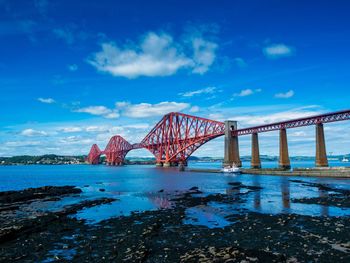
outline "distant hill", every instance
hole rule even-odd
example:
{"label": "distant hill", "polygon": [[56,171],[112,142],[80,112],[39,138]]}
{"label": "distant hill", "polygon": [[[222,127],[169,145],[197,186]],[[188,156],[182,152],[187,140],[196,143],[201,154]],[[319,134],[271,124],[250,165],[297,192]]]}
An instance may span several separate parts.
{"label": "distant hill", "polygon": [[[63,156],[52,154],[46,154],[48,155],[34,156],[24,155],[20,156],[6,157],[0,157],[0,165],[13,165],[20,164],[24,165],[41,164],[81,164],[85,163],[86,156],[82,155],[78,156]],[[128,164],[155,164],[155,157],[127,157],[125,161]],[[189,159],[190,162],[222,162],[224,158],[220,157],[204,157],[190,156]],[[293,156],[289,158],[293,161],[314,161],[316,157],[308,156]],[[331,160],[337,160],[341,161],[344,157],[350,160],[350,153],[345,155],[337,155],[327,156]],[[260,155],[261,161],[278,161],[278,156]],[[251,160],[251,156],[241,156],[241,160],[247,162]],[[102,156],[100,161],[103,163],[105,162],[105,156]]]}
{"label": "distant hill", "polygon": [[51,154],[47,154],[49,155],[35,156],[31,156],[27,155],[8,157],[0,157],[0,163],[1,165],[22,164],[28,165],[33,164],[80,164],[85,162],[85,156],[62,156]]}

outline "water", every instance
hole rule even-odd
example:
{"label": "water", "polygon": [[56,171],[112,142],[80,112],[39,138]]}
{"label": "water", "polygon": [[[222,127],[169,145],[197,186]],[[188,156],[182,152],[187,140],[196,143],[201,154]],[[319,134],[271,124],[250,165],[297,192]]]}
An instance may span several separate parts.
{"label": "water", "polygon": [[[190,164],[192,167],[199,168],[217,168],[217,169],[221,168],[222,164],[223,163],[217,162],[194,162]],[[292,160],[291,162],[292,168],[308,168],[315,167],[315,162],[313,161],[296,161]],[[329,166],[332,167],[350,167],[350,162],[342,162],[338,160],[329,160]],[[262,168],[274,168],[278,167],[278,162],[276,161],[263,161],[262,164]],[[243,160],[242,165],[245,169],[250,167],[250,162],[244,161]]]}
{"label": "water", "polygon": [[[329,206],[294,203],[290,199],[306,197],[317,197],[325,194],[314,187],[310,187],[288,181],[296,177],[244,175],[226,176],[214,173],[180,172],[175,168],[157,168],[152,165],[135,165],[122,167],[79,165],[46,166],[37,165],[33,166],[0,166],[0,191],[13,190],[50,185],[58,186],[69,185],[74,185],[82,189],[83,193],[78,197],[67,197],[58,202],[32,203],[33,209],[37,208],[43,211],[48,210],[58,210],[65,205],[79,202],[86,199],[93,199],[101,197],[112,197],[118,199],[110,204],[106,204],[95,207],[83,209],[77,213],[75,217],[87,220],[87,223],[94,224],[111,217],[126,216],[133,212],[160,209],[170,209],[173,205],[170,199],[179,192],[187,190],[196,185],[204,194],[217,193],[235,194],[228,182],[241,182],[246,185],[263,187],[261,191],[249,193],[246,202],[234,205],[226,205],[214,202],[205,207],[195,207],[188,210],[184,224],[204,225],[208,227],[223,227],[230,223],[225,218],[228,214],[247,210],[262,213],[294,213],[315,216],[350,216],[350,210]],[[350,180],[346,179],[324,178],[306,178],[298,177],[297,179],[309,182],[328,184],[332,187],[350,189]],[[219,168],[221,163],[191,163],[190,167]],[[313,167],[313,162],[300,162],[298,167]],[[275,167],[276,163],[265,163],[265,167]]]}

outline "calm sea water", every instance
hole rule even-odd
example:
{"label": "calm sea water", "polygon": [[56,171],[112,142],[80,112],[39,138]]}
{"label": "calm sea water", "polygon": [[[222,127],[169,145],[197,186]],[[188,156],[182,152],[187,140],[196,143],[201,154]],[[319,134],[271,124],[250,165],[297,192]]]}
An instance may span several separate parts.
{"label": "calm sea water", "polygon": [[[300,184],[291,182],[290,179],[296,179],[327,184],[334,187],[350,189],[350,180],[346,179],[312,178],[293,178],[277,176],[237,175],[228,175],[209,173],[180,172],[175,168],[157,168],[152,165],[136,165],[117,167],[99,165],[95,166],[87,165],[64,165],[60,166],[48,165],[35,165],[31,166],[0,166],[0,191],[13,190],[50,185],[58,186],[71,185],[80,187],[84,193],[77,197],[67,197],[59,202],[48,202],[44,206],[40,203],[40,210],[52,210],[59,209],[65,205],[78,202],[85,199],[92,199],[100,197],[113,197],[119,200],[112,203],[82,210],[75,216],[86,219],[89,223],[97,223],[104,219],[129,214],[134,211],[140,211],[169,208],[173,205],[170,199],[179,191],[185,191],[194,186],[199,187],[204,194],[217,193],[232,193],[229,182],[241,182],[246,185],[261,186],[264,190],[249,194],[247,202],[231,206],[213,203],[205,207],[196,207],[188,210],[188,216],[184,223],[195,224],[203,224],[209,227],[225,226],[228,222],[224,219],[226,214],[243,208],[253,211],[264,213],[294,213],[321,216],[350,216],[350,210],[327,206],[300,204],[292,202],[291,198],[314,197],[330,194],[320,191],[314,187],[307,187]],[[219,168],[221,163],[190,163],[190,167]],[[295,162],[293,167],[313,167],[313,162]],[[263,167],[276,167],[276,163],[265,162]],[[350,164],[344,163],[330,163],[334,166],[344,166]]]}

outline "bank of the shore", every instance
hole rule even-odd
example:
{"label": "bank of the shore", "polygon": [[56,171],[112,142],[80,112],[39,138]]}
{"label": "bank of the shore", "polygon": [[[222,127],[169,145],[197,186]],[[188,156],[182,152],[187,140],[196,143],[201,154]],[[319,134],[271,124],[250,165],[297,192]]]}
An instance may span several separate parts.
{"label": "bank of the shore", "polygon": [[[167,193],[162,190],[158,191],[173,203],[169,208],[151,211],[135,212],[130,215],[113,218],[94,224],[87,224],[85,220],[72,216],[85,207],[97,205],[101,202],[106,204],[112,200],[92,200],[68,206],[56,211],[31,210],[33,202],[42,203],[38,207],[43,207],[54,198],[59,199],[70,194],[74,197],[80,193],[75,187],[48,187],[32,190],[5,192],[0,195],[0,231],[6,238],[0,238],[0,262],[34,262],[43,261],[47,262],[58,261],[85,262],[258,262],[349,262],[350,258],[350,222],[348,216],[309,216],[293,214],[265,214],[252,212],[243,208],[234,212],[230,207],[245,202],[250,195],[259,195],[263,187],[248,185],[238,182],[228,182],[226,193],[216,193],[206,194],[201,192],[198,187],[193,187],[186,192]],[[329,191],[327,195],[317,198],[302,198],[291,200],[293,204],[302,203],[316,204],[325,203],[334,205],[341,209],[350,208],[350,190],[332,188],[326,185],[295,180],[291,183],[300,184],[323,191]],[[206,213],[208,207],[216,207],[217,214],[224,214],[224,222],[214,224],[210,227],[201,225],[191,213]],[[18,218],[15,214],[22,214]]]}
{"label": "bank of the shore", "polygon": [[[343,178],[350,178],[350,168],[346,167],[323,167],[321,168],[295,168],[291,170],[280,169],[278,168],[266,168],[256,169],[242,168],[241,171],[242,174],[266,175],[288,176],[315,177]],[[219,169],[194,168],[189,168],[185,171],[194,172],[219,173],[223,172]]]}

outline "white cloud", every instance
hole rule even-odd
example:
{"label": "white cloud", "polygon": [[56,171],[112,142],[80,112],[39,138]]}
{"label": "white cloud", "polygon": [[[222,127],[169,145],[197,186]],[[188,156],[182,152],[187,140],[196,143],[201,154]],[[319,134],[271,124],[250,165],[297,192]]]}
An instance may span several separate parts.
{"label": "white cloud", "polygon": [[220,113],[210,113],[208,116],[209,119],[220,121],[221,120],[224,118],[224,115]]}
{"label": "white cloud", "polygon": [[43,103],[50,104],[55,103],[55,100],[51,98],[41,98],[41,97],[37,99],[39,101]]}
{"label": "white cloud", "polygon": [[236,120],[239,121],[241,126],[246,127],[260,125],[295,119],[321,114],[321,112],[316,110],[312,110],[313,107],[306,106],[306,107],[297,108],[285,111],[284,111],[262,115],[252,114],[242,116],[238,116],[229,118],[228,119]]}
{"label": "white cloud", "polygon": [[94,54],[87,61],[99,71],[108,73],[117,76],[129,78],[136,78],[142,76],[152,77],[157,76],[167,76],[175,74],[179,69],[191,69],[192,73],[201,74],[207,72],[215,59],[215,52],[218,44],[199,38],[195,38],[190,41],[193,53],[189,55],[184,53],[184,50],[188,49],[187,42],[183,43],[176,43],[169,34],[158,34],[150,31],[141,41],[138,45],[131,45],[121,48],[112,42],[101,44],[102,50]]}
{"label": "white cloud", "polygon": [[196,95],[207,94],[212,94],[216,92],[217,90],[217,88],[215,87],[209,87],[201,89],[198,90],[190,91],[182,93],[180,93],[178,94],[184,97],[191,97]]}
{"label": "white cloud", "polygon": [[80,145],[78,146],[86,145],[90,145],[94,143],[94,140],[90,138],[91,139],[85,139],[80,136],[67,136],[69,137],[62,138],[58,141],[62,144],[67,145]]}
{"label": "white cloud", "polygon": [[44,131],[42,131],[31,129],[26,129],[22,131],[21,134],[21,135],[30,137],[37,136],[45,136],[48,134]]}
{"label": "white cloud", "polygon": [[233,94],[233,96],[238,97],[243,97],[253,95],[255,93],[261,92],[263,90],[261,89],[254,89],[256,90],[248,89],[244,89],[242,90],[238,93]]}
{"label": "white cloud", "polygon": [[263,50],[264,55],[268,58],[276,59],[278,58],[287,57],[292,55],[295,53],[295,49],[293,47],[285,45],[286,44],[271,44],[273,45],[266,46]]}
{"label": "white cloud", "polygon": [[275,94],[275,97],[278,98],[283,98],[285,99],[293,97],[295,93],[294,92],[293,90],[290,90],[284,93],[279,93]]}
{"label": "white cloud", "polygon": [[[115,108],[110,109],[104,106],[91,106],[75,109],[72,111],[82,113],[87,113],[92,115],[101,116],[108,119],[115,119],[120,117],[121,115],[132,118],[139,118],[161,116],[171,112],[177,112],[182,110],[187,109],[192,112],[198,109],[199,111],[199,108],[195,106],[191,108],[191,105],[187,103],[175,102],[169,102],[167,101],[154,104],[146,103],[132,104],[132,103],[121,101],[123,102],[115,102]],[[93,129],[90,131],[94,131]]]}
{"label": "white cloud", "polygon": [[88,132],[105,132],[109,130],[108,127],[104,126],[89,126],[85,128],[85,131]]}
{"label": "white cloud", "polygon": [[149,124],[145,123],[138,123],[134,124],[131,124],[122,126],[125,128],[138,129],[146,129],[151,128]]}
{"label": "white cloud", "polygon": [[92,115],[101,116],[105,118],[112,119],[118,118],[119,116],[119,112],[116,110],[112,110],[104,106],[91,106],[87,107],[81,108],[74,110],[74,112],[84,113],[88,113]]}
{"label": "white cloud", "polygon": [[68,65],[68,69],[73,72],[78,70],[78,65],[74,64],[70,64],[72,65]]}
{"label": "white cloud", "polygon": [[116,102],[115,104],[117,108],[123,108],[129,105],[131,103],[124,101],[119,101],[121,102]]}
{"label": "white cloud", "polygon": [[83,131],[82,130],[80,127],[65,127],[59,130],[60,131],[66,133],[71,133]]}
{"label": "white cloud", "polygon": [[192,71],[194,73],[203,74],[209,70],[209,68],[213,63],[216,57],[215,52],[217,48],[217,44],[205,40],[201,38],[194,38],[192,42],[194,51],[193,60],[195,64]]}
{"label": "white cloud", "polygon": [[162,116],[168,113],[173,112],[181,111],[190,107],[190,104],[186,103],[170,102],[159,102],[161,103],[153,104],[146,103],[134,104],[128,104],[123,110],[123,115],[133,118],[140,118],[158,116]]}
{"label": "white cloud", "polygon": [[198,106],[195,106],[191,107],[189,111],[192,113],[195,113],[200,111],[200,108]]}

